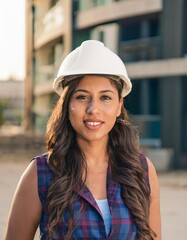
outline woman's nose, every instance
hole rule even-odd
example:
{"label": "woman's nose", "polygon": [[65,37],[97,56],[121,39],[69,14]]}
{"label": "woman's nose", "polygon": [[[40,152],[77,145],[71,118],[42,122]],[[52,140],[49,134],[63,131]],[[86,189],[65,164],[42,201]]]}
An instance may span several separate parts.
{"label": "woman's nose", "polygon": [[94,99],[90,100],[87,106],[86,112],[90,114],[93,114],[98,113],[100,108],[99,103],[97,100],[92,100]]}

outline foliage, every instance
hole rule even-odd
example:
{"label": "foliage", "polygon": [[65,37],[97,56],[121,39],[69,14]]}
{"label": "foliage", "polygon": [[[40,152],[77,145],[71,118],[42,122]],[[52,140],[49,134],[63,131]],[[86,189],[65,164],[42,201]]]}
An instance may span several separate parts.
{"label": "foliage", "polygon": [[2,126],[3,125],[5,120],[4,117],[4,111],[8,106],[8,101],[6,100],[0,100],[0,126]]}

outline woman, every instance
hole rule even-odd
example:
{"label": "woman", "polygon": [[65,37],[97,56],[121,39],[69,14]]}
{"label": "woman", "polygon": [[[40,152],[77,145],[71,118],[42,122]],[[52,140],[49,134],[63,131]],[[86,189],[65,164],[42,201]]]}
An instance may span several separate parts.
{"label": "woman", "polygon": [[90,40],[82,43],[82,45],[70,53],[63,62],[59,70],[58,75],[54,82],[54,87],[60,98],[55,107],[48,123],[46,136],[47,154],[36,157],[30,164],[21,179],[15,194],[10,214],[5,240],[17,239],[29,240],[33,239],[38,225],[40,225],[41,239],[125,239],[129,240],[136,239],[150,240],[155,239],[161,239],[159,196],[159,190],[157,176],[152,163],[140,152],[137,131],[131,124],[123,105],[123,99],[131,90],[131,83],[123,63],[119,57],[98,41]]}

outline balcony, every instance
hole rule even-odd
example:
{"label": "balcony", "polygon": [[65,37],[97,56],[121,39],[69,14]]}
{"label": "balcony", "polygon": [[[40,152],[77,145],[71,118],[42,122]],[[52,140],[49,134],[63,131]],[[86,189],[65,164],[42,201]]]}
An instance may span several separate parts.
{"label": "balcony", "polygon": [[80,9],[77,15],[76,20],[76,28],[78,29],[82,29],[95,26],[99,24],[103,24],[108,22],[115,21],[121,19],[139,16],[141,15],[150,14],[158,12],[161,12],[163,8],[162,4],[162,0],[124,0],[122,1],[105,1],[101,4],[97,4],[97,6],[96,7],[93,3],[92,5],[87,2]]}
{"label": "balcony", "polygon": [[64,4],[63,2],[65,1],[58,1],[56,5],[49,10],[45,15],[37,20],[36,19],[35,26],[35,42],[34,46],[36,50],[37,49],[50,42],[55,40],[63,35],[65,31],[65,26],[64,22],[65,22]]}
{"label": "balcony", "polygon": [[120,56],[125,63],[129,62],[144,61],[149,60],[153,60],[160,59],[161,57],[161,42],[160,37],[152,37],[150,38],[146,38],[134,40],[123,42],[120,43],[119,48],[119,52]]}
{"label": "balcony", "polygon": [[49,93],[53,92],[52,86],[53,80],[55,76],[54,69],[54,65],[52,64],[50,65],[39,66],[41,67],[36,71],[35,76],[35,80],[34,95],[37,96],[48,94],[51,94]]}

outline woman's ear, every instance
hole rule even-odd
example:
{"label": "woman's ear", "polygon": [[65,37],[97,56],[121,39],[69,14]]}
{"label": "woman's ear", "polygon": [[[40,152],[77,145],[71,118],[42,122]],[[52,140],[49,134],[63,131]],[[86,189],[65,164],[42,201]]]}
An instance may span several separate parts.
{"label": "woman's ear", "polygon": [[117,117],[119,117],[121,113],[123,101],[123,100],[122,96],[119,101],[119,105],[117,113]]}

